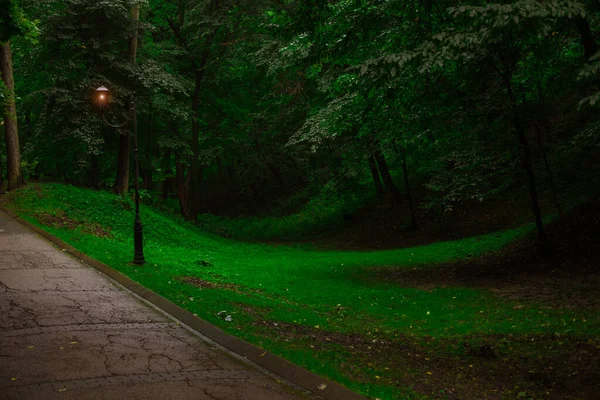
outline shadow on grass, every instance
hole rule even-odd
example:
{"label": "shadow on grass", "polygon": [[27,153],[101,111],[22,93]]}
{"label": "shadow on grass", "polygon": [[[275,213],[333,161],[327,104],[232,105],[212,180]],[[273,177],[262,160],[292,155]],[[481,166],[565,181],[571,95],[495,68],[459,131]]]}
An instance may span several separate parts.
{"label": "shadow on grass", "polygon": [[597,199],[576,209],[567,217],[553,224],[550,228],[555,251],[546,258],[533,250],[532,239],[524,240],[516,244],[499,254],[484,257],[464,263],[456,263],[414,268],[377,267],[366,269],[365,274],[372,281],[388,283],[427,290],[443,287],[462,287],[483,289],[509,300],[528,302],[537,302],[551,308],[600,308],[600,243],[597,238],[600,237],[600,201]]}

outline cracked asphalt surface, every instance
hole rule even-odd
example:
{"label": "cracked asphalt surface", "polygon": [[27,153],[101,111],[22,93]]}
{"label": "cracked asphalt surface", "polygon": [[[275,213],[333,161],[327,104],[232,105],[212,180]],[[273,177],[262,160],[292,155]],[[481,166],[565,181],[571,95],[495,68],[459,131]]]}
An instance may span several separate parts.
{"label": "cracked asphalt surface", "polygon": [[90,267],[75,260],[32,232],[0,212],[0,399],[140,399],[297,400],[311,398],[253,367],[235,358],[182,327]]}

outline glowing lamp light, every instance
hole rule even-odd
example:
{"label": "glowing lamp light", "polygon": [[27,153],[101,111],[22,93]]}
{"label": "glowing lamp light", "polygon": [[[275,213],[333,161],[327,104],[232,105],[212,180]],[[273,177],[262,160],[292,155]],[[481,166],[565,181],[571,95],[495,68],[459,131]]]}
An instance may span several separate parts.
{"label": "glowing lamp light", "polygon": [[107,106],[110,92],[106,87],[102,86],[95,90],[98,104],[102,110],[103,109]]}

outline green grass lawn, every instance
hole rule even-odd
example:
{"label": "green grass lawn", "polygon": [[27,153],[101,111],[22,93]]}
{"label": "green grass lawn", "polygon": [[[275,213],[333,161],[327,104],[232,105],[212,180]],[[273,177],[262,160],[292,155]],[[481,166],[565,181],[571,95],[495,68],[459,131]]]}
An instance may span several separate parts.
{"label": "green grass lawn", "polygon": [[[486,390],[485,381],[491,361],[473,355],[470,349],[493,338],[498,356],[512,359],[515,349],[526,355],[542,353],[545,357],[561,349],[543,345],[546,337],[563,337],[597,346],[600,319],[597,310],[549,307],[533,302],[526,304],[497,297],[487,290],[466,287],[440,286],[426,290],[396,281],[384,280],[386,270],[434,268],[436,264],[455,262],[499,250],[532,232],[529,226],[479,237],[413,248],[372,252],[315,251],[308,248],[251,244],[226,239],[209,234],[194,226],[142,206],[147,266],[140,267],[129,264],[133,254],[133,208],[130,200],[107,193],[56,184],[27,186],[4,197],[5,204],[23,217],[91,256],[115,268],[152,290],[223,329],[372,398],[386,399],[415,398],[459,392],[473,382],[457,382],[453,370],[468,372],[483,365],[478,377],[481,390]],[[519,386],[507,391],[525,398],[536,388]]]}

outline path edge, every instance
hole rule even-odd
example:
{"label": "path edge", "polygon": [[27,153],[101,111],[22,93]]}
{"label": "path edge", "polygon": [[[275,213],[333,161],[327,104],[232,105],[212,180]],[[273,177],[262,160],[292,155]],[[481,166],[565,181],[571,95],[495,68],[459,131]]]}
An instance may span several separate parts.
{"label": "path edge", "polygon": [[83,262],[117,282],[125,288],[206,337],[230,351],[256,364],[325,400],[367,400],[367,398],[335,382],[307,370],[261,348],[227,333],[213,325],[139,284],[120,272],[78,250],[71,245],[56,237],[39,227],[25,220],[4,205],[0,205],[0,210],[14,220]]}

